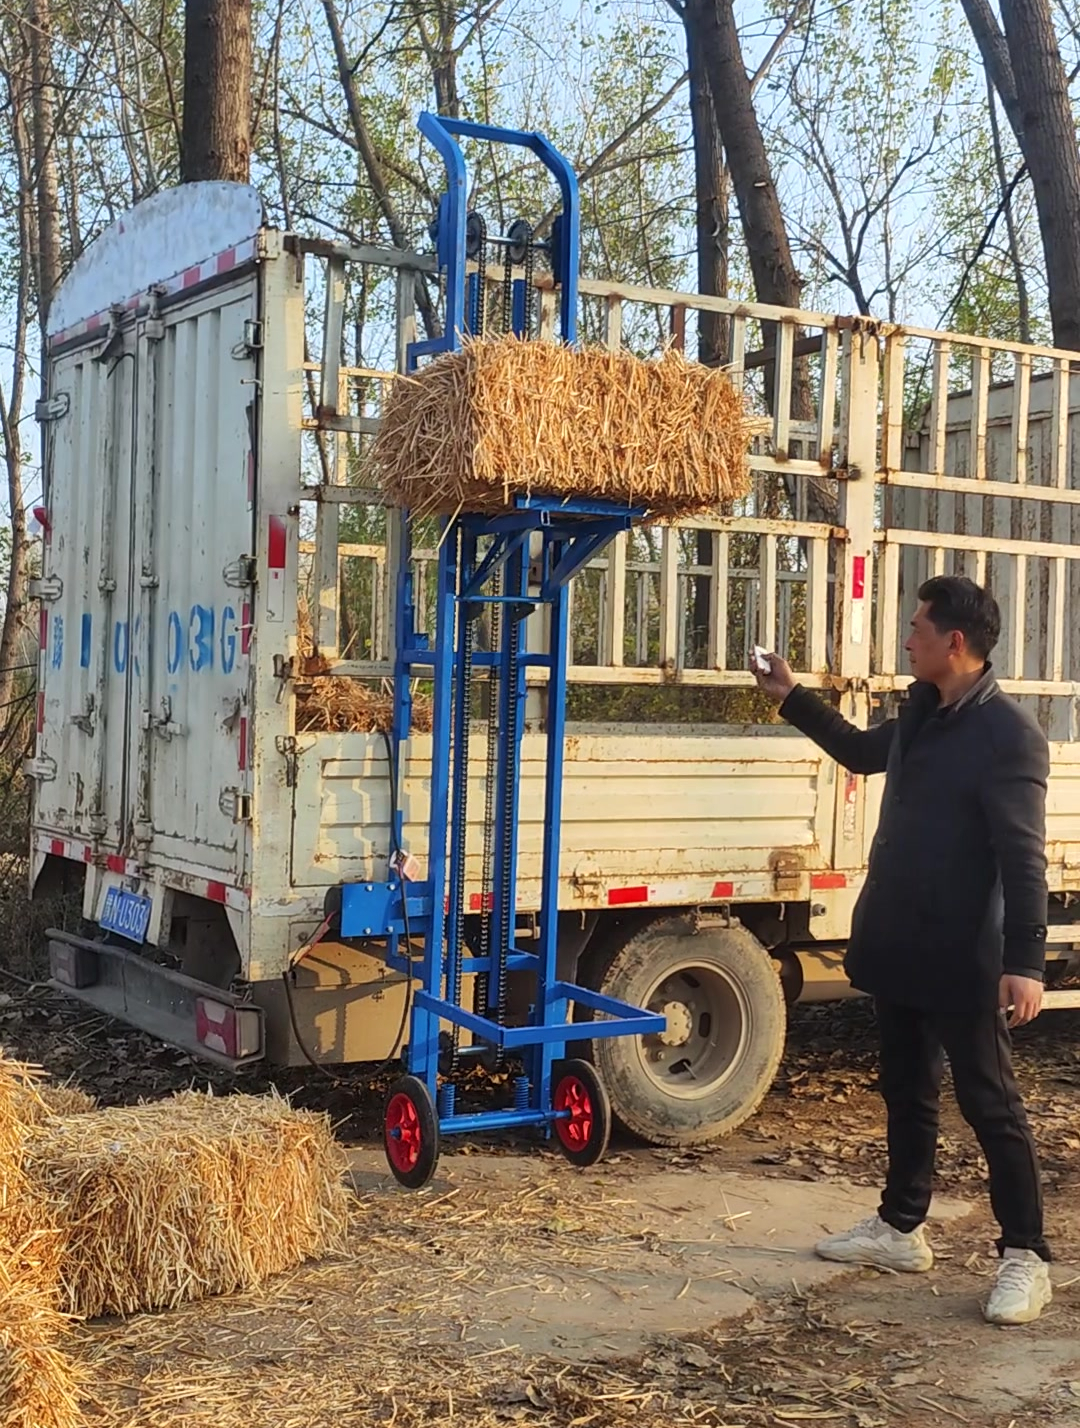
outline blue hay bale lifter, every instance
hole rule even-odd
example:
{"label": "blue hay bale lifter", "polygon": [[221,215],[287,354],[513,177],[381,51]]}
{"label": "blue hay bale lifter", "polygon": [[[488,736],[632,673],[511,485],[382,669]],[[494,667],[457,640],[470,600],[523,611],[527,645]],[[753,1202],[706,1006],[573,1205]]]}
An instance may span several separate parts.
{"label": "blue hay bale lifter", "polygon": [[[593,1012],[590,1038],[663,1032],[666,1019],[561,980],[557,976],[558,889],[567,680],[568,582],[614,537],[646,512],[607,502],[521,496],[499,514],[463,514],[445,522],[439,552],[433,640],[417,629],[407,513],[399,513],[396,654],[391,762],[393,798],[390,870],[386,882],[351,884],[341,890],[341,935],[387,939],[389,966],[416,979],[404,1075],[392,1086],[386,1104],[384,1138],[389,1165],[401,1184],[418,1189],[435,1173],[441,1135],[528,1126],[555,1137],[565,1155],[580,1166],[595,1163],[605,1151],[611,1125],[607,1095],[592,1065],[563,1059],[577,1029],[568,1019],[571,1001]],[[448,180],[433,230],[446,288],[446,335],[410,347],[407,365],[458,347],[464,334],[483,335],[487,325],[487,256],[492,244],[503,249],[503,327],[525,337],[534,330],[532,266],[539,247],[547,252],[559,297],[559,335],[568,345],[576,340],[579,223],[577,179],[565,159],[541,136],[423,114],[418,125],[443,157]],[[548,244],[537,244],[530,225],[518,219],[500,239],[489,239],[483,218],[466,210],[467,174],[459,137],[530,149],[555,177],[563,202]],[[519,935],[517,875],[527,671],[547,671],[546,747],[540,905],[533,940]],[[410,735],[411,679],[421,672],[434,683],[427,877],[411,882],[403,846],[402,753]],[[488,689],[483,871],[478,918],[467,924],[465,879],[469,752],[475,690]],[[463,1114],[456,1109],[457,1075],[475,1057],[523,1062],[510,1107]],[[508,979],[512,973],[528,978],[530,1010],[524,1024],[509,1024]],[[547,608],[547,651],[529,651],[525,622]],[[477,649],[476,627],[486,612],[490,647]],[[463,1004],[464,978],[475,977],[473,1006]]]}

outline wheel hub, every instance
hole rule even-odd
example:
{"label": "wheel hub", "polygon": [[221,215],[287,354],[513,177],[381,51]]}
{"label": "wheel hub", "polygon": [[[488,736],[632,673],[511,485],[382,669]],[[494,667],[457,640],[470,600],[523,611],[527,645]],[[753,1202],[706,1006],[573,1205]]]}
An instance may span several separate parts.
{"label": "wheel hub", "polygon": [[387,1148],[394,1166],[403,1171],[413,1170],[418,1160],[422,1146],[422,1133],[416,1108],[406,1095],[400,1094],[393,1097],[388,1108],[386,1120]]}
{"label": "wheel hub", "polygon": [[676,965],[659,978],[644,1004],[667,1017],[667,1027],[663,1033],[642,1037],[639,1044],[643,1067],[651,1079],[668,1095],[693,1099],[711,1095],[739,1063],[749,1040],[753,1013],[739,984],[722,969],[688,959],[681,965]]}
{"label": "wheel hub", "polygon": [[559,1136],[569,1148],[576,1151],[583,1149],[588,1144],[593,1128],[593,1111],[588,1088],[577,1078],[567,1077],[558,1086],[554,1102],[556,1111],[563,1113],[568,1117],[555,1123]]}
{"label": "wheel hub", "polygon": [[667,1021],[667,1027],[657,1038],[660,1043],[667,1047],[676,1047],[685,1046],[692,1036],[693,1022],[690,1008],[683,1001],[668,1001],[661,1009]]}

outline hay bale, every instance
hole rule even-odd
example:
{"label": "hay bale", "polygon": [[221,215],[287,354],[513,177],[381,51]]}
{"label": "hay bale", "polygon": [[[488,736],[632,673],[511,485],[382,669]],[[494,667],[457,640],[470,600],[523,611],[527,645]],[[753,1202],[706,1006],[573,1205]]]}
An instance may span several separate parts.
{"label": "hay bale", "polygon": [[35,1193],[27,1175],[27,1153],[32,1118],[44,1113],[37,1069],[9,1059],[0,1050],[0,1428],[72,1428],[81,1421],[78,1407],[83,1377],[60,1345],[66,1321],[58,1309],[60,1265],[63,1242],[48,1205]]}
{"label": "hay bale", "polygon": [[62,1346],[67,1321],[49,1301],[55,1298],[55,1286],[44,1296],[39,1285],[29,1280],[18,1283],[4,1267],[0,1267],[0,1425],[4,1428],[74,1428],[83,1421],[79,1405],[85,1386],[85,1376]]}
{"label": "hay bale", "polygon": [[20,1095],[20,1114],[27,1125],[31,1126],[40,1124],[55,1116],[67,1116],[87,1113],[96,1109],[98,1103],[94,1097],[71,1083],[56,1085],[43,1083],[30,1090],[24,1087]]}
{"label": "hay bale", "polygon": [[294,1110],[279,1096],[214,1096],[188,1091],[155,1104],[104,1110],[43,1122],[29,1143],[28,1172],[41,1194],[62,1207],[66,1236],[61,1270],[63,1310],[83,1318],[176,1307],[186,1301],[250,1289],[283,1270],[336,1249],[345,1237],[347,1198],[342,1178],[345,1162],[324,1115]]}
{"label": "hay bale", "polygon": [[373,455],[387,500],[419,514],[501,511],[520,493],[593,498],[646,506],[652,518],[675,518],[713,510],[748,493],[747,449],[760,423],[750,417],[743,397],[724,371],[691,363],[673,349],[652,362],[604,349],[575,350],[560,344],[506,338],[471,341],[460,351],[441,356],[413,377],[400,378],[391,385]]}

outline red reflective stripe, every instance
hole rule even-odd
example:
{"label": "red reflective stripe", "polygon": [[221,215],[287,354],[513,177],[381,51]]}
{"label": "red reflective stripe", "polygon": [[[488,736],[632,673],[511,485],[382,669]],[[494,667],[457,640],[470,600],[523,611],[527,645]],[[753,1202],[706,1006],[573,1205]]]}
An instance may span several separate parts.
{"label": "red reflective stripe", "polygon": [[865,598],[865,586],[866,556],[853,556],[852,567],[852,599],[859,600]]}
{"label": "red reflective stripe", "polygon": [[92,851],[90,846],[88,844],[82,848],[82,860],[88,864],[92,861]]}
{"label": "red reflective stripe", "polygon": [[608,890],[607,900],[609,905],[614,906],[648,901],[648,886],[643,886]]}
{"label": "red reflective stripe", "polygon": [[244,655],[250,652],[252,617],[252,607],[250,602],[246,601],[242,603],[241,620],[241,650]]}
{"label": "red reflective stripe", "polygon": [[218,255],[217,260],[217,272],[220,274],[229,271],[235,266],[236,258],[235,248],[231,248]]}
{"label": "red reflective stripe", "polygon": [[248,721],[246,717],[241,717],[239,724],[239,738],[238,765],[240,770],[246,770],[248,763]]}
{"label": "red reflective stripe", "polygon": [[104,313],[99,313],[87,319],[83,325],[86,331],[94,330],[103,325],[104,321]]}
{"label": "red reflective stripe", "polygon": [[284,519],[279,516],[269,516],[268,553],[267,561],[269,569],[273,570],[277,569],[284,570],[286,563],[286,527]]}
{"label": "red reflective stripe", "polygon": [[37,698],[37,710],[36,729],[38,734],[43,732],[45,720],[45,696],[43,691],[39,691]]}
{"label": "red reflective stripe", "polygon": [[50,850],[53,855],[61,857],[66,856],[66,850],[64,841],[59,839],[52,839],[50,846]]}
{"label": "red reflective stripe", "polygon": [[485,895],[474,893],[470,895],[469,902],[470,911],[475,912],[486,910],[491,911],[494,907],[494,894],[489,892]]}
{"label": "red reflective stripe", "polygon": [[44,605],[39,612],[39,645],[42,652],[47,648],[48,634],[48,613]]}
{"label": "red reflective stripe", "polygon": [[106,861],[107,870],[119,874],[124,874],[126,867],[126,861],[121,855],[108,855]]}
{"label": "red reflective stripe", "polygon": [[212,901],[224,904],[226,902],[227,892],[226,885],[219,882],[208,882],[207,887],[207,898]]}
{"label": "red reflective stripe", "polygon": [[182,286],[186,289],[195,286],[201,279],[201,266],[196,266],[186,270],[183,274],[182,281]]}
{"label": "red reflective stripe", "polygon": [[846,874],[838,873],[827,873],[815,873],[811,875],[811,888],[817,890],[828,890],[841,889],[847,886]]}
{"label": "red reflective stripe", "polygon": [[734,894],[734,884],[730,882],[717,881],[714,885],[712,893],[712,898],[717,899],[731,898]]}

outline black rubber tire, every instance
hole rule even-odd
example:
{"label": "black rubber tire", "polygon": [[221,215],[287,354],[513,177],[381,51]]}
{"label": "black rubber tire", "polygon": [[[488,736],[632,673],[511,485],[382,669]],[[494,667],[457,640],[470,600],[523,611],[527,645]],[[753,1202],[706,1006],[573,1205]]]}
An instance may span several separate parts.
{"label": "black rubber tire", "polygon": [[[407,1189],[418,1190],[427,1185],[434,1176],[440,1156],[440,1138],[436,1106],[425,1082],[416,1077],[407,1075],[398,1078],[391,1086],[386,1098],[384,1113],[384,1149],[391,1172],[401,1185]],[[415,1139],[408,1152],[402,1152],[400,1133],[405,1128]],[[407,1128],[402,1125],[402,1115],[408,1116]]]}
{"label": "black rubber tire", "polygon": [[697,931],[691,917],[671,917],[649,924],[583,974],[586,985],[635,1006],[649,1007],[667,976],[690,976],[686,983],[691,999],[695,967],[709,982],[698,980],[697,999],[709,1001],[725,1019],[729,1043],[735,1033],[739,1038],[729,1057],[720,1043],[709,1049],[711,1024],[693,1015],[693,1001],[688,1015],[699,1042],[705,1043],[697,1062],[709,1083],[698,1088],[673,1065],[670,1091],[647,1069],[646,1058],[670,1054],[653,1039],[630,1037],[595,1039],[588,1051],[604,1082],[616,1120],[633,1134],[653,1145],[675,1147],[703,1146],[720,1140],[750,1118],[770,1089],[780,1062],[786,1037],[786,1004],[777,967],[762,945],[744,927],[704,927]]}
{"label": "black rubber tire", "polygon": [[552,1104],[557,1109],[562,1109],[563,1092],[582,1091],[588,1100],[585,1139],[575,1140],[567,1131],[565,1122],[556,1121],[553,1128],[555,1141],[564,1156],[573,1164],[581,1168],[586,1168],[599,1162],[607,1151],[612,1127],[612,1110],[607,1092],[595,1066],[584,1060],[571,1059],[557,1064],[554,1069],[552,1083]]}

